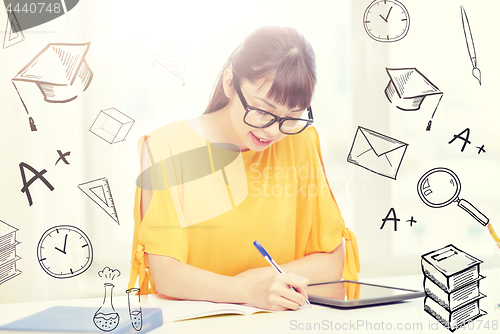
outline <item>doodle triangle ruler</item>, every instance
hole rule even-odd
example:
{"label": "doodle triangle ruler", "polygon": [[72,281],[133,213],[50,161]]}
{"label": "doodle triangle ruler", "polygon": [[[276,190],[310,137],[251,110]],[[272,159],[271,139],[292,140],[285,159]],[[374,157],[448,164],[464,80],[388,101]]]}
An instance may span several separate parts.
{"label": "doodle triangle ruler", "polygon": [[106,177],[94,180],[84,183],[78,185],[78,188],[84,192],[88,197],[98,205],[114,220],[119,224],[119,222],[116,210],[107,178]]}
{"label": "doodle triangle ruler", "polygon": [[8,16],[6,29],[5,31],[3,47],[4,49],[16,44],[25,40],[25,37],[20,27],[17,19],[13,13],[9,13]]}

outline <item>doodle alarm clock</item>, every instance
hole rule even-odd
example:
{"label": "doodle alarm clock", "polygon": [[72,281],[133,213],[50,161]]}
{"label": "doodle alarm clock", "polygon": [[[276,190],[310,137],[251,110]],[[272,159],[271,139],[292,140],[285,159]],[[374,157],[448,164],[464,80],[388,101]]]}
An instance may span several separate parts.
{"label": "doodle alarm clock", "polygon": [[393,42],[398,41],[404,38],[408,32],[410,25],[410,18],[408,12],[401,2],[394,0],[375,0],[366,8],[363,18],[363,23],[366,33],[373,39],[380,42]]}
{"label": "doodle alarm clock", "polygon": [[89,268],[93,260],[93,250],[90,240],[84,232],[73,226],[67,225],[53,226],[45,232],[40,239],[37,249],[37,253],[38,261],[43,270],[52,277],[61,279],[73,277],[83,273]]}

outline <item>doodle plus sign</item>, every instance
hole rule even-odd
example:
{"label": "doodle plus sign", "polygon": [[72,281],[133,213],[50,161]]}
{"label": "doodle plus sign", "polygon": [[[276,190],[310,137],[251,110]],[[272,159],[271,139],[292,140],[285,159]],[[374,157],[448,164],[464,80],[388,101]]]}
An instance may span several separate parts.
{"label": "doodle plus sign", "polygon": [[484,145],[480,146],[482,147],[475,147],[479,149],[478,154],[483,153],[481,152],[486,152],[484,149]]}
{"label": "doodle plus sign", "polygon": [[55,164],[56,166],[60,159],[61,160],[66,164],[69,165],[69,162],[67,161],[65,157],[70,155],[71,152],[69,151],[63,154],[61,151],[62,150],[57,150],[57,152],[59,155],[59,157],[56,162]]}
{"label": "doodle plus sign", "polygon": [[405,221],[408,222],[409,222],[411,227],[412,227],[413,223],[415,223],[418,221],[414,220],[413,216],[411,216],[410,220]]}

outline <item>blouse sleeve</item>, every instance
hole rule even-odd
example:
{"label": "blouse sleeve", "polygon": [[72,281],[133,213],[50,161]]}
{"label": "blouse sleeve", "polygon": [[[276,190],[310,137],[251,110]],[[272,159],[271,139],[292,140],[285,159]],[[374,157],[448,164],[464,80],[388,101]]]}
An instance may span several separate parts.
{"label": "blouse sleeve", "polygon": [[[168,256],[185,263],[187,262],[188,251],[186,230],[181,228],[172,197],[165,176],[165,163],[161,161],[148,168],[141,167],[142,173],[138,180],[134,201],[134,230],[132,250],[131,269],[129,284],[129,288],[134,287],[138,276],[139,279],[140,294],[156,293],[156,292],[147,261],[146,253]],[[152,198],[141,220],[141,202],[143,189],[148,189],[152,191]],[[154,138],[144,137],[138,142],[139,157],[143,156],[143,147],[147,147],[150,154],[154,145]]]}
{"label": "blouse sleeve", "polygon": [[[309,186],[307,200],[312,200],[312,206],[311,210],[312,220],[310,233],[306,249],[306,254],[310,254],[316,252],[331,252],[342,243],[343,238],[345,241],[345,255],[342,275],[344,280],[358,280],[358,274],[360,271],[360,266],[357,242],[356,238],[353,232],[346,227],[338,206],[327,180],[324,168],[319,142],[319,138],[316,131],[313,127],[310,132],[312,141],[314,145],[312,160],[315,166],[320,166],[320,168],[314,168]],[[353,286],[346,283],[346,291],[348,299],[352,299],[359,295],[359,291]],[[313,199],[311,195],[315,195]]]}

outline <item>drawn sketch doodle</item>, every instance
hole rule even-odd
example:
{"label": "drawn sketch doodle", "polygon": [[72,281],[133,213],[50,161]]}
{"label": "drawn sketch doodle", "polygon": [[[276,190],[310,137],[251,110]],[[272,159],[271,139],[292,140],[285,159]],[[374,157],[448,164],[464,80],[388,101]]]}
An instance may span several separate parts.
{"label": "drawn sketch doodle", "polygon": [[428,206],[435,208],[441,208],[455,202],[457,205],[468,213],[480,223],[484,226],[489,225],[489,219],[469,202],[464,199],[460,199],[459,196],[461,189],[461,184],[457,175],[450,169],[442,167],[436,167],[424,173],[417,183],[417,192],[421,200]]}
{"label": "drawn sketch doodle", "polygon": [[93,260],[93,249],[89,238],[84,232],[75,226],[67,225],[53,226],[43,233],[39,241],[37,248],[37,258],[40,265],[45,272],[52,277],[60,279],[70,278],[81,274],[87,270],[91,265]]}
{"label": "drawn sketch doodle", "polygon": [[140,288],[131,288],[126,290],[128,302],[129,315],[131,320],[132,327],[137,331],[140,331],[142,328],[142,309],[140,303]]}
{"label": "drawn sketch doodle", "polygon": [[478,259],[450,244],[442,248],[432,251],[421,256],[421,265],[424,276],[423,286],[426,296],[424,300],[424,310],[437,320],[446,328],[453,332],[457,329],[468,324],[481,316],[488,314],[480,309],[479,301],[486,296],[480,292],[480,281],[485,277],[480,274],[480,265],[483,261]]}
{"label": "drawn sketch doodle", "polygon": [[[85,58],[90,46],[90,42],[79,44],[57,43],[50,43],[31,60],[26,66],[22,68],[12,80],[15,89],[20,99],[27,114],[29,115],[29,111],[21,92],[20,88],[23,83],[32,83],[36,84],[43,96],[46,102],[55,103],[66,103],[75,99],[84,91],[89,87],[93,77],[93,73],[87,63]],[[34,121],[30,117],[30,127],[32,131],[36,131],[36,127]]]}
{"label": "drawn sketch doodle", "polygon": [[396,0],[374,0],[367,8],[364,13],[363,19],[363,23],[365,30],[369,37],[378,42],[395,42],[404,38],[408,33],[410,26],[410,17],[408,11],[402,3]]}
{"label": "drawn sketch doodle", "polygon": [[107,178],[101,178],[86,182],[78,185],[78,188],[83,192],[95,203],[105,211],[113,220],[119,224],[119,220],[110,188]]}
{"label": "drawn sketch doodle", "polygon": [[[54,188],[50,183],[44,176],[47,171],[44,169],[40,172],[31,166],[23,162],[19,164],[23,186],[20,191],[26,194],[28,200],[29,206],[33,206],[33,202],[29,187],[39,178],[46,186],[52,192]],[[25,169],[27,169],[35,175],[28,181],[26,181]]]}
{"label": "drawn sketch doodle", "polygon": [[16,265],[17,261],[21,259],[17,254],[16,247],[19,243],[16,239],[16,233],[18,229],[0,220],[0,285],[17,276],[22,272],[17,269]]}
{"label": "drawn sketch doodle", "polygon": [[127,135],[132,127],[135,121],[126,115],[114,108],[111,108],[100,111],[89,130],[91,132],[102,139],[111,144],[117,143],[125,140]]}
{"label": "drawn sketch doodle", "polygon": [[56,161],[55,166],[59,161],[63,161],[66,165],[68,165],[70,164],[66,157],[70,156],[71,152],[69,151],[64,153],[63,154],[61,150],[57,150],[59,157]]}
{"label": "drawn sketch doodle", "polygon": [[366,128],[358,126],[347,161],[351,163],[366,169],[375,173],[395,180],[407,148],[408,144]]}
{"label": "drawn sketch doodle", "polygon": [[8,13],[7,23],[4,35],[3,48],[5,49],[21,42],[25,40],[24,34],[14,13]]}
{"label": "drawn sketch doodle", "polygon": [[112,295],[114,286],[111,282],[114,278],[119,277],[122,273],[117,269],[111,269],[110,267],[106,267],[98,272],[98,276],[105,279],[106,283],[104,285],[105,291],[102,305],[98,309],[94,314],[93,319],[94,325],[99,329],[107,332],[111,331],[117,327],[119,323],[120,319],[118,312],[114,308],[112,300]]}
{"label": "drawn sketch doodle", "polygon": [[185,86],[185,76],[187,53],[187,49],[188,49],[186,41],[175,39],[166,40],[158,35],[153,34],[149,34],[138,38],[126,44],[129,46],[131,45],[139,50],[153,61],[153,65],[158,65],[166,69],[173,75],[182,81],[182,85]]}
{"label": "drawn sketch doodle", "polygon": [[469,57],[472,65],[472,73],[473,77],[477,79],[481,86],[481,72],[477,65],[477,59],[476,52],[471,29],[467,15],[465,10],[463,6],[460,6],[461,11],[461,15],[463,30]]}
{"label": "drawn sketch doodle", "polygon": [[421,105],[425,98],[429,99],[430,96],[438,96],[432,101],[433,112],[427,126],[426,130],[430,131],[433,118],[441,100],[443,93],[428,79],[419,71],[415,68],[386,68],[386,71],[389,76],[390,80],[385,90],[385,95],[390,102],[395,104],[398,109],[406,111],[415,111],[420,109]]}

